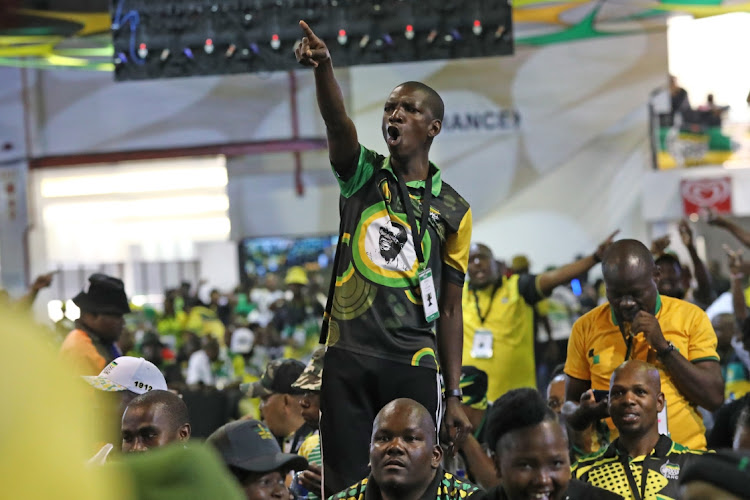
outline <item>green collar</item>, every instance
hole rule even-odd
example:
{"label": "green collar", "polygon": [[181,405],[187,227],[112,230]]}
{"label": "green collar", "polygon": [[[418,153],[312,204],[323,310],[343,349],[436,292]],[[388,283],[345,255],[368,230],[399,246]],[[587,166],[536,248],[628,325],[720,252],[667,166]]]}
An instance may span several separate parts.
{"label": "green collar", "polygon": [[[653,314],[656,315],[658,314],[660,310],[662,305],[662,301],[659,293],[657,291],[657,297],[656,301],[655,310]],[[611,316],[612,323],[616,326],[620,326],[619,325],[614,313],[614,309],[610,306]]]}
{"label": "green collar", "polygon": [[[440,195],[442,187],[441,171],[434,163],[430,162],[430,170],[432,173],[432,189],[431,189],[433,197],[437,197]],[[406,183],[408,187],[415,188],[425,188],[425,180],[418,180],[416,181],[410,181]],[[389,155],[384,162],[383,168],[395,176],[395,173],[390,162],[391,157]]]}

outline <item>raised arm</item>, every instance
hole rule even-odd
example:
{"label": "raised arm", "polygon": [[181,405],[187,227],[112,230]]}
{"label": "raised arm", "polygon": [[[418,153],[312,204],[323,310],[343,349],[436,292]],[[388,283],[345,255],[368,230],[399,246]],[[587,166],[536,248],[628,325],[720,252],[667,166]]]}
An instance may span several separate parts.
{"label": "raised arm", "polygon": [[693,266],[695,277],[698,285],[693,296],[705,305],[711,304],[716,298],[712,285],[710,275],[704,263],[697,254],[693,239],[693,234],[686,220],[682,219],[678,227],[682,241],[690,255]]}
{"label": "raised arm", "polygon": [[295,49],[295,56],[300,64],[314,68],[317,100],[319,109],[326,126],[330,160],[333,167],[340,177],[347,179],[354,173],[359,152],[359,144],[356,129],[352,121],[346,112],[342,93],[334,74],[332,62],[328,49],[324,42],[316,36],[306,22],[300,21],[300,26],[305,34],[301,42]]}
{"label": "raised arm", "polygon": [[732,300],[735,318],[740,325],[746,318],[748,313],[745,299],[743,283],[745,277],[744,268],[744,264],[742,256],[742,249],[735,251],[724,244],[724,249],[728,255],[730,272]]}
{"label": "raised arm", "polygon": [[593,254],[561,267],[541,274],[538,279],[540,291],[546,296],[556,287],[570,281],[574,278],[589,270],[600,261],[605,250],[612,242],[619,230],[616,230],[605,240],[601,243]]}
{"label": "raised arm", "polygon": [[707,220],[708,224],[723,228],[727,230],[731,233],[747,247],[750,248],[750,232],[747,231],[734,222],[722,216],[718,215],[711,211],[709,211]]}
{"label": "raised arm", "polygon": [[25,295],[16,301],[16,305],[22,308],[30,309],[32,306],[38,294],[43,288],[47,288],[51,285],[53,276],[55,272],[54,270],[53,272],[38,276]]}

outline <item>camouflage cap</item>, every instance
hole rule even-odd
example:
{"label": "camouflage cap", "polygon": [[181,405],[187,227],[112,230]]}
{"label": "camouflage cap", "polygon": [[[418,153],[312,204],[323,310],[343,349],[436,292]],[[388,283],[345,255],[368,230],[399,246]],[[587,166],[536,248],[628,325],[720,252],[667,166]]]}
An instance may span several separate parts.
{"label": "camouflage cap", "polygon": [[239,389],[250,397],[262,397],[269,396],[275,393],[298,395],[303,393],[304,391],[291,385],[302,373],[305,367],[303,363],[296,359],[279,359],[269,362],[264,373],[259,381],[249,384],[242,384]]}
{"label": "camouflage cap", "polygon": [[322,375],[325,351],[325,347],[320,347],[313,352],[311,360],[297,380],[291,386],[297,388],[307,391],[320,391],[322,383]]}

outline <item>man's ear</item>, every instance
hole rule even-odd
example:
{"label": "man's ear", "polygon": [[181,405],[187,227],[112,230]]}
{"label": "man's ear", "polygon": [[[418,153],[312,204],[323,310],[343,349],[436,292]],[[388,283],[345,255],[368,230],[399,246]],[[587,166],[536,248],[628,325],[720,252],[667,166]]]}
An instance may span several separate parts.
{"label": "man's ear", "polygon": [[436,469],[440,466],[442,459],[443,455],[443,451],[440,445],[435,445],[433,448],[433,453],[432,457],[431,464],[432,469]]}
{"label": "man's ear", "polygon": [[664,408],[665,404],[665,396],[663,392],[661,392],[657,395],[656,406],[657,412],[661,412]]}
{"label": "man's ear", "polygon": [[442,124],[441,120],[434,119],[430,124],[428,130],[428,136],[429,138],[433,138],[435,137],[441,132],[442,128]]}
{"label": "man's ear", "polygon": [[500,457],[495,451],[491,451],[492,460],[495,467],[496,475],[497,478],[502,479],[500,463]]}
{"label": "man's ear", "polygon": [[190,438],[191,434],[191,426],[189,423],[185,423],[185,424],[181,426],[178,432],[178,437],[179,441],[186,441]]}

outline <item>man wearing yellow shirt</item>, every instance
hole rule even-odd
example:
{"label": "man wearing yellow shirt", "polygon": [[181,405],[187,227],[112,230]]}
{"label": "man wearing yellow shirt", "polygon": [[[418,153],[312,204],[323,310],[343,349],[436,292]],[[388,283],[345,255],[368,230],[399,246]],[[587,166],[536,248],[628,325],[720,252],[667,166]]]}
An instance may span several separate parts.
{"label": "man wearing yellow shirt", "polygon": [[[707,315],[697,306],[681,300],[659,295],[657,288],[659,271],[648,248],[637,240],[619,240],[605,252],[602,269],[609,302],[594,309],[579,319],[574,325],[569,343],[565,372],[567,376],[566,399],[574,403],[564,413],[573,428],[583,428],[593,419],[607,418],[607,398],[597,401],[592,390],[607,390],[614,369],[627,360],[638,359],[656,365],[660,375],[667,408],[666,415],[661,415],[660,432],[691,449],[706,449],[705,427],[696,407],[701,406],[713,412],[723,403],[723,381],[716,348],[717,339]],[[617,438],[616,431],[610,420],[611,438]]]}
{"label": "man wearing yellow shirt", "polygon": [[547,295],[557,286],[565,283],[587,271],[600,261],[600,257],[615,236],[615,232],[601,244],[593,254],[554,270],[537,275],[527,274],[516,274],[510,277],[503,276],[491,250],[485,245],[477,243],[471,245],[468,266],[469,282],[463,289],[463,364],[474,366],[488,374],[488,400],[493,401],[509,390],[524,387],[536,387],[534,348],[533,305]]}

